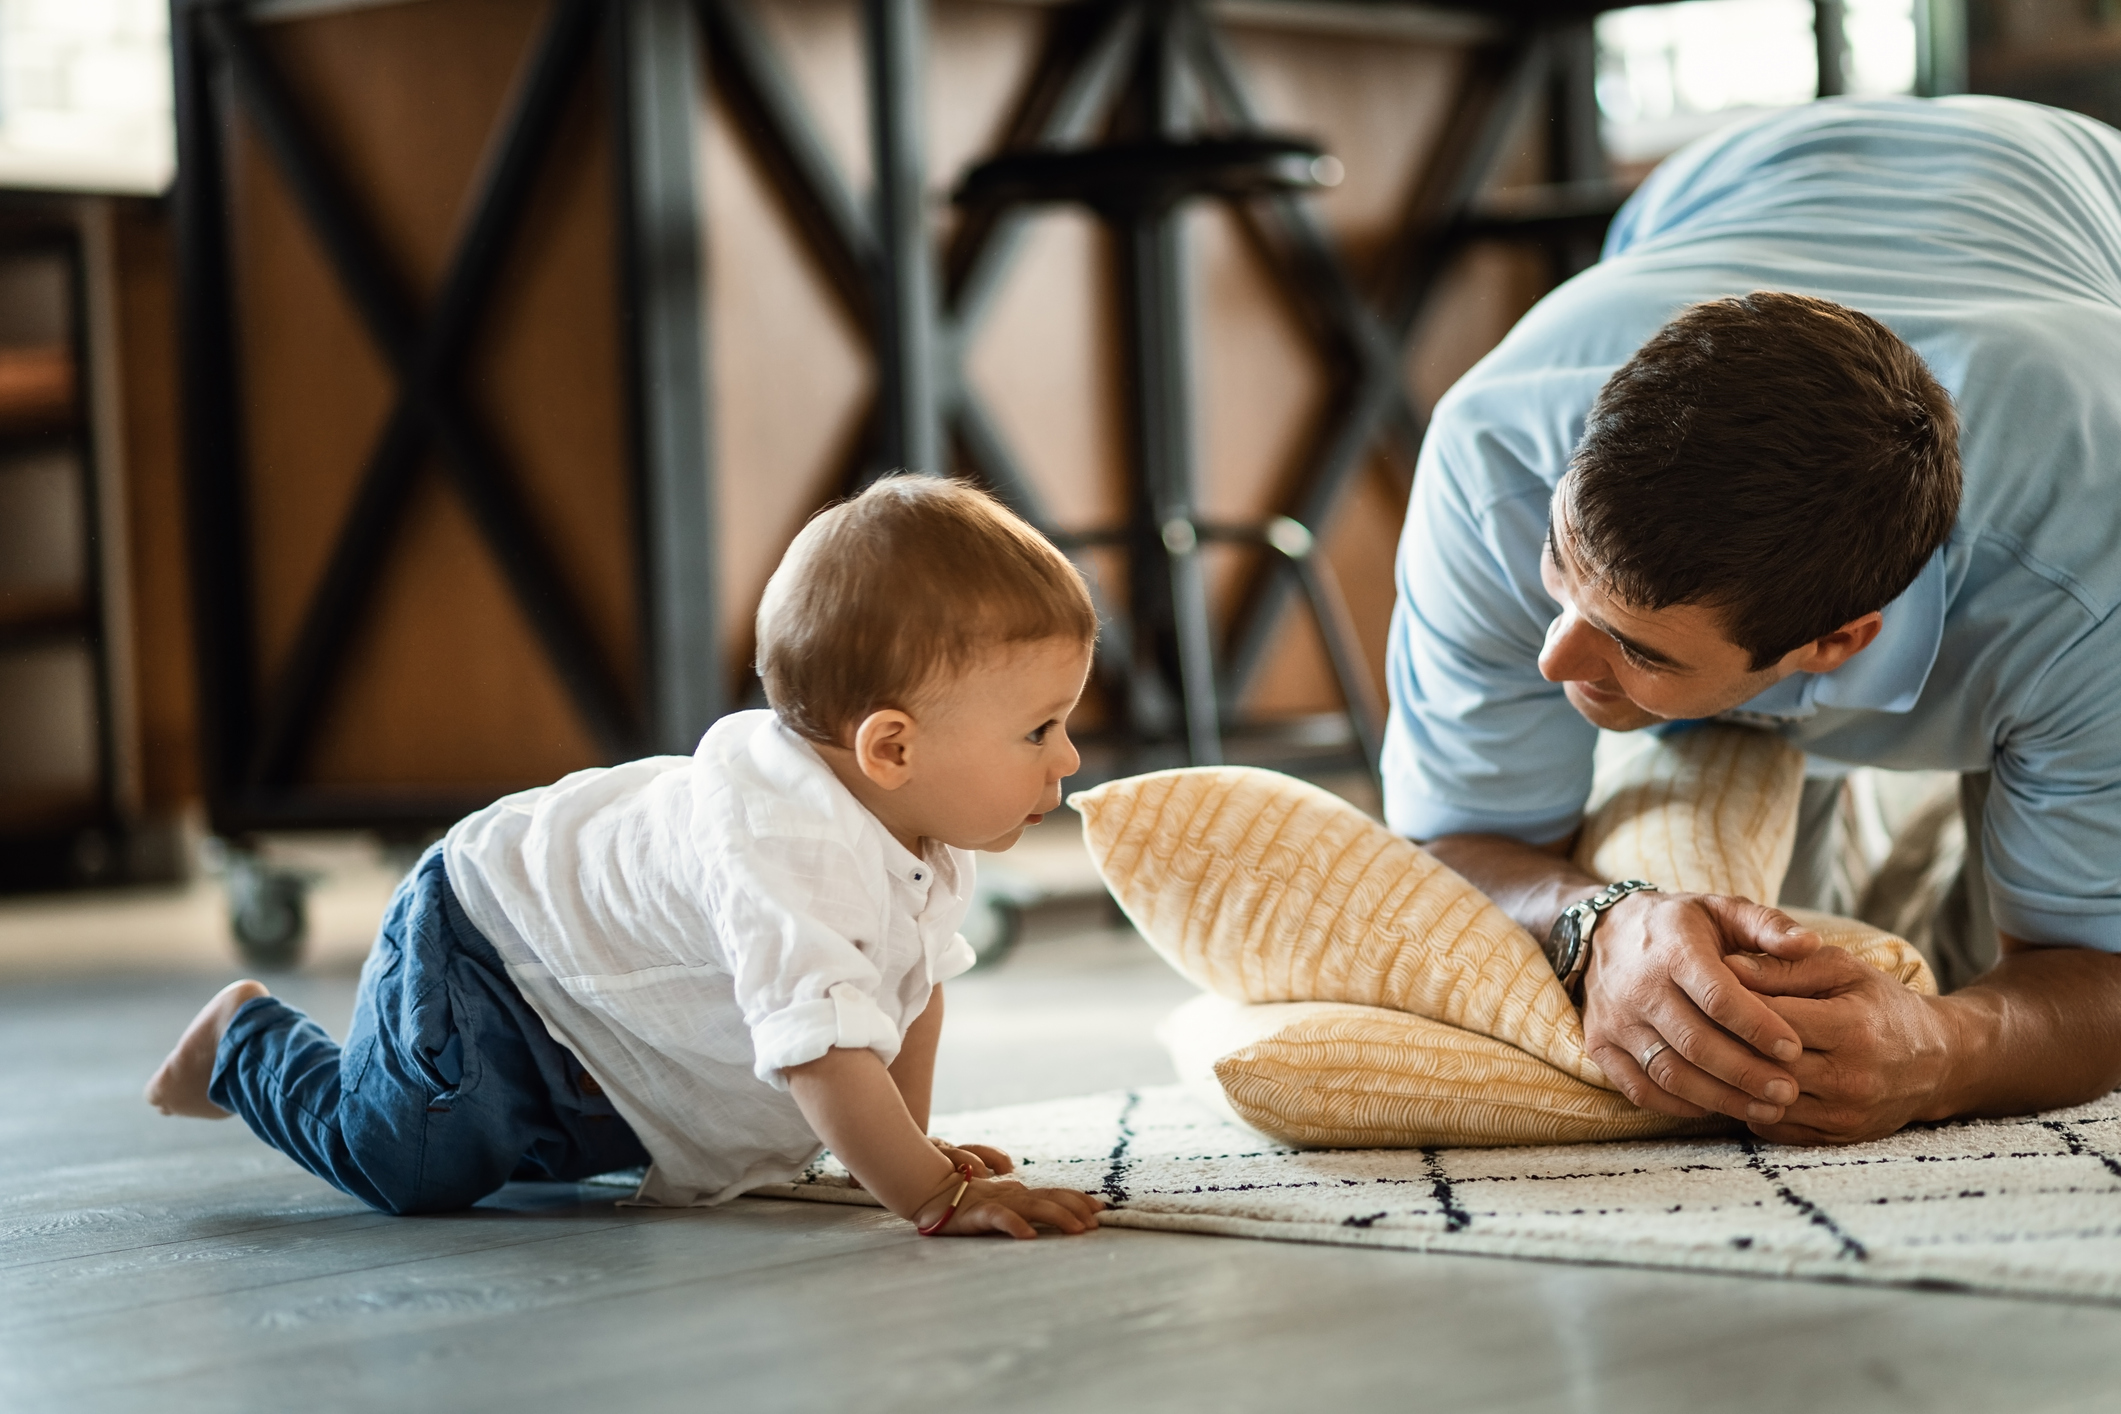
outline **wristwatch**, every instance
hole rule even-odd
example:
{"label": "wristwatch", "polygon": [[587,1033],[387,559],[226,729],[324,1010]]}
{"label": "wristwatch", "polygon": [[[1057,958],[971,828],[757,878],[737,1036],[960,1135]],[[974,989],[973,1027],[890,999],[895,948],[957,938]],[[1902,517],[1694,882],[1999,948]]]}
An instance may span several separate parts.
{"label": "wristwatch", "polygon": [[1624,898],[1637,892],[1658,890],[1655,884],[1638,878],[1611,883],[1595,894],[1566,908],[1556,920],[1544,945],[1545,954],[1565,990],[1574,998],[1578,993],[1590,958],[1593,933],[1601,916]]}

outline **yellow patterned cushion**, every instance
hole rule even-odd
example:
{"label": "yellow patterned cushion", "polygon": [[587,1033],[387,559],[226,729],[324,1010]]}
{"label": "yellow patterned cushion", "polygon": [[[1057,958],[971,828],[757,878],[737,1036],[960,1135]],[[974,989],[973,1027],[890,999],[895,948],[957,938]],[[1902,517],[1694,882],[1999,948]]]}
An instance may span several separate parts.
{"label": "yellow patterned cushion", "polygon": [[[1730,895],[1776,903],[1792,855],[1804,769],[1804,753],[1778,737],[1760,730],[1717,724],[1677,733],[1629,754],[1599,780],[1574,856],[1579,866],[1604,881],[1644,877],[1672,891]],[[1808,910],[1786,909],[1793,918],[1818,932],[1829,946],[1837,946],[1920,992],[1935,995],[1937,985],[1926,962],[1910,943],[1866,923]]]}
{"label": "yellow patterned cushion", "polygon": [[1593,1086],[1609,1084],[1584,1051],[1581,1019],[1534,940],[1473,886],[1409,841],[1396,836],[1335,795],[1289,777],[1253,768],[1219,767],[1167,771],[1115,781],[1071,797],[1103,880],[1141,933],[1173,966],[1207,990],[1240,1002],[1325,1001],[1391,1008],[1500,1038]]}
{"label": "yellow patterned cushion", "polygon": [[1574,855],[1577,865],[1600,879],[1645,878],[1673,891],[1732,895],[1774,903],[1792,857],[1804,776],[1804,752],[1768,732],[1714,724],[1678,733],[1622,755],[1616,766],[1601,772]]}
{"label": "yellow patterned cushion", "polygon": [[1861,961],[1881,971],[1923,995],[1937,995],[1938,989],[1934,974],[1921,954],[1906,940],[1862,921],[1805,909],[1789,908],[1783,910],[1794,920],[1816,931],[1827,946],[1843,948]]}
{"label": "yellow patterned cushion", "polygon": [[[1103,879],[1141,932],[1177,969],[1221,999],[1192,1002],[1169,1021],[1164,1036],[1190,1085],[1258,1129],[1291,1143],[1345,1147],[1566,1142],[1698,1131],[1703,1124],[1638,1111],[1616,1093],[1584,1051],[1581,1020],[1529,935],[1452,870],[1327,792],[1276,773],[1230,767],[1152,773],[1072,796]],[[1767,733],[1717,725],[1681,734],[1631,755],[1599,788],[1576,859],[1599,878],[1648,877],[1671,889],[1775,899],[1789,863],[1802,784],[1803,754]],[[1856,921],[1792,911],[1827,940],[1921,991],[1935,992],[1927,966],[1906,942]]]}
{"label": "yellow patterned cushion", "polygon": [[1615,1092],[1585,1083],[1502,1041],[1397,1010],[1331,1003],[1248,1004],[1209,994],[1182,1005],[1158,1030],[1182,1079],[1193,1093],[1246,1125],[1285,1143],[1303,1147],[1486,1146],[1595,1141],[1717,1131],[1731,1126],[1720,1119],[1687,1121],[1639,1109]]}

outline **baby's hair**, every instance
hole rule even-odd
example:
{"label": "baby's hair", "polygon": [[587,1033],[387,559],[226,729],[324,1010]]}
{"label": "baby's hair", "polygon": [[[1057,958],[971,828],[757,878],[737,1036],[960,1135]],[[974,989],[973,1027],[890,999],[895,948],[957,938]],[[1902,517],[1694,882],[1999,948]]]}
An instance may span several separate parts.
{"label": "baby's hair", "polygon": [[866,714],[887,707],[910,710],[929,685],[995,647],[1061,638],[1089,648],[1097,636],[1097,614],[1080,572],[1052,543],[990,496],[962,482],[915,474],[886,478],[815,516],[796,537],[766,587],[757,616],[757,668],[771,705],[786,726],[813,742],[842,745]]}

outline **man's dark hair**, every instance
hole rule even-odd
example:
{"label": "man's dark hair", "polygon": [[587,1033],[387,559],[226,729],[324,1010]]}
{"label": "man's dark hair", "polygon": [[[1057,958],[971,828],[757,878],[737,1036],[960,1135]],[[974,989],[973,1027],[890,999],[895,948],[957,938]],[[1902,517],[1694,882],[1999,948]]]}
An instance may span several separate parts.
{"label": "man's dark hair", "polygon": [[1720,610],[1730,640],[1751,653],[1755,670],[1898,597],[1948,536],[1958,514],[1961,490],[1957,417],[1949,397],[1914,351],[1878,321],[1849,308],[1792,293],[1760,292],[1691,306],[1657,332],[1606,382],[1594,403],[1571,465],[1565,527],[1572,549],[1611,594],[1643,611],[1694,603]]}

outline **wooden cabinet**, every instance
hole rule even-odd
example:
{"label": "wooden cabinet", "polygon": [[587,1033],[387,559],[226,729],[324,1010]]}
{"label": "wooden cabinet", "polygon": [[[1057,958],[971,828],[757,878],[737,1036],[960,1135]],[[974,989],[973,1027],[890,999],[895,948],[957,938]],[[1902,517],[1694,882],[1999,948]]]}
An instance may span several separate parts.
{"label": "wooden cabinet", "polygon": [[[684,745],[658,708],[673,663],[656,622],[676,602],[653,555],[666,522],[651,504],[655,398],[688,401],[706,446],[684,474],[706,484],[715,509],[698,523],[697,667],[722,705],[753,701],[751,617],[772,564],[811,512],[887,465],[881,238],[864,7],[850,0],[718,0],[704,4],[425,0],[391,5],[185,7],[177,27],[186,347],[189,473],[210,816],[227,833],[345,823],[411,831],[580,765]],[[1041,207],[1010,227],[977,298],[959,288],[966,216],[949,199],[963,174],[999,146],[1034,144],[1042,124],[1086,144],[1117,122],[1124,74],[1147,71],[1127,5],[935,0],[917,84],[926,153],[914,227],[936,243],[944,435],[935,467],[1020,486],[1057,533],[1096,533],[1127,514],[1124,366],[1107,240],[1081,211]],[[1202,132],[1250,104],[1259,123],[1321,140],[1348,175],[1315,212],[1356,299],[1388,302],[1402,283],[1424,291],[1384,372],[1423,409],[1551,284],[1551,262],[1522,241],[1479,243],[1416,278],[1399,267],[1430,258],[1429,203],[1467,147],[1505,184],[1549,177],[1549,122],[1535,101],[1511,131],[1461,132],[1487,92],[1541,94],[1529,32],[1486,17],[1339,6],[1235,4],[1197,7],[1218,29],[1239,98],[1194,96]],[[1336,449],[1352,394],[1350,335],[1255,214],[1205,202],[1184,218],[1203,522],[1253,526],[1298,503],[1316,464],[1334,461],[1331,503],[1311,513],[1372,672],[1381,679],[1395,541],[1420,423],[1412,410]],[[1310,719],[1340,702],[1321,642],[1302,616],[1285,616],[1229,697],[1249,720]],[[525,121],[539,132],[528,177],[482,249],[488,272],[457,335],[431,359],[422,343],[453,307],[452,283]],[[640,94],[653,80],[684,90],[659,132],[682,135],[683,220],[644,219]],[[1267,551],[1220,541],[1204,552],[1214,616],[1226,627],[1243,611]],[[642,328],[667,315],[712,351],[692,387],[658,376]],[[683,16],[697,32],[670,72],[651,73],[628,20]],[[641,295],[643,276],[682,263],[681,308]],[[1125,603],[1123,577],[1093,552],[1110,603]],[[408,418],[417,454],[391,451]]]}
{"label": "wooden cabinet", "polygon": [[[0,209],[0,889],[41,888],[166,876],[181,862],[171,815],[151,809],[140,770],[131,571],[122,426],[114,202],[95,200],[17,200]],[[165,573],[159,589],[182,596],[176,575]]]}
{"label": "wooden cabinet", "polygon": [[2081,112],[2121,127],[2121,0],[1965,0],[1966,78],[1970,91],[2015,97]]}

